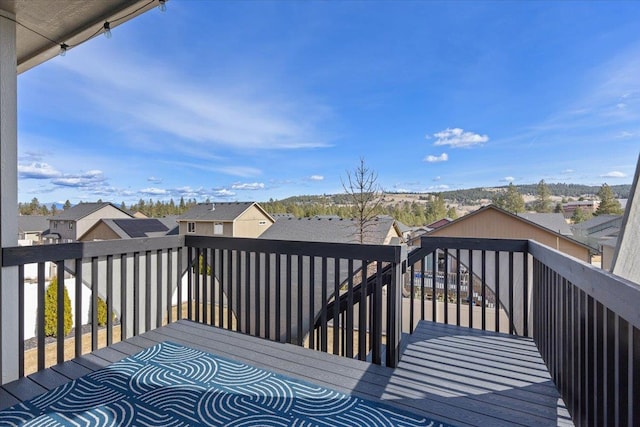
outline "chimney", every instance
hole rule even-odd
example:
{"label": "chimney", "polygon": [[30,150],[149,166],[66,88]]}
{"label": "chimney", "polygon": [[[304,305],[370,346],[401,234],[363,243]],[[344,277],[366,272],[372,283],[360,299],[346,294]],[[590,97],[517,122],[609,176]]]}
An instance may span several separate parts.
{"label": "chimney", "polygon": [[211,211],[215,211],[215,205],[213,202],[211,205]]}

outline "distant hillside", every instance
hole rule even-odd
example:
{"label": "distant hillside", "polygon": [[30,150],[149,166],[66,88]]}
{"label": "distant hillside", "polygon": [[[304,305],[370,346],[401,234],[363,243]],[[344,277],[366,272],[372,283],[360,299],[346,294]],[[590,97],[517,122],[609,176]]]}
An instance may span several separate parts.
{"label": "distant hillside", "polygon": [[[477,188],[448,191],[441,193],[446,200],[462,204],[473,204],[473,202],[484,199],[492,199],[497,191],[508,188],[502,185],[501,187],[483,188]],[[572,198],[577,198],[585,196],[595,196],[599,190],[601,186],[591,186],[575,184],[553,183],[547,184],[552,196]],[[624,185],[614,185],[610,187],[617,198],[628,198],[631,188],[629,183]],[[523,195],[535,195],[537,190],[537,184],[528,184],[526,185],[515,185],[516,189]]]}
{"label": "distant hillside", "polygon": [[[463,205],[477,204],[480,200],[491,200],[495,196],[497,192],[507,188],[507,185],[498,187],[482,187],[440,192],[446,201]],[[576,198],[587,196],[595,196],[601,187],[575,184],[553,183],[547,184],[552,196],[571,198]],[[348,198],[343,194],[337,194],[333,195],[306,195],[289,197],[278,202],[288,204],[304,205],[311,204],[330,204],[339,205],[348,204]],[[614,194],[618,198],[628,198],[631,188],[630,184],[623,185],[614,185],[610,186]],[[516,185],[517,191],[524,195],[535,195],[537,188],[537,182],[536,184]],[[428,193],[411,193],[419,196],[418,199],[428,200]],[[387,193],[391,195],[396,193]]]}

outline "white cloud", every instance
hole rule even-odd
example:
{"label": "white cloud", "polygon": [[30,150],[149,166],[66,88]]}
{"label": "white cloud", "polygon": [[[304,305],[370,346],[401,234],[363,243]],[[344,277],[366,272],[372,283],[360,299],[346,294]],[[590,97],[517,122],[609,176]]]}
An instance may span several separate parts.
{"label": "white cloud", "polygon": [[441,180],[441,177],[439,176],[437,176],[433,178],[432,181],[436,181],[436,182]]}
{"label": "white cloud", "polygon": [[434,143],[435,146],[442,146],[447,145],[453,148],[469,147],[481,144],[489,141],[489,136],[466,131],[460,128],[448,128],[432,135],[437,139]]}
{"label": "white cloud", "polygon": [[429,155],[424,158],[423,160],[430,163],[442,162],[446,162],[448,160],[448,156],[447,153],[443,153],[439,156]]}
{"label": "white cloud", "polygon": [[575,170],[571,169],[566,169],[561,172],[563,174],[571,174],[575,172]]}
{"label": "white cloud", "polygon": [[511,176],[508,176],[503,178],[499,181],[507,182],[511,182],[515,181],[515,178]]}
{"label": "white cloud", "polygon": [[615,106],[619,109],[623,109],[626,108],[627,105],[624,103],[619,103]]}
{"label": "white cloud", "polygon": [[324,180],[324,176],[320,175],[311,175],[309,178],[310,180],[315,181],[320,181]]}
{"label": "white cloud", "polygon": [[625,173],[618,171],[613,171],[600,175],[600,177],[611,178],[623,178],[627,176]]}
{"label": "white cloud", "polygon": [[235,190],[253,190],[264,189],[265,187],[264,183],[261,183],[256,182],[252,183],[237,183],[232,185],[231,188]]}
{"label": "white cloud", "polygon": [[229,190],[225,189],[222,189],[214,191],[213,195],[217,197],[221,197],[226,198],[232,197],[236,195],[235,193]]}
{"label": "white cloud", "polygon": [[150,188],[145,188],[140,190],[141,193],[149,195],[154,195],[158,196],[159,195],[165,195],[170,194],[168,190],[152,187],[148,187]]}
{"label": "white cloud", "polygon": [[[139,134],[160,132],[174,137],[157,149],[186,151],[194,148],[183,141],[208,149],[224,147],[245,150],[268,149],[293,149],[330,146],[320,133],[318,124],[329,115],[329,109],[325,106],[307,99],[299,93],[289,95],[279,87],[271,87],[263,79],[243,80],[241,85],[218,80],[214,83],[208,81],[200,82],[184,77],[179,69],[169,61],[139,57],[130,59],[118,54],[118,67],[113,67],[111,51],[107,48],[99,53],[90,49],[77,50],[69,61],[59,61],[55,65],[59,66],[75,77],[75,91],[91,99],[90,105],[96,105],[119,122],[128,124],[121,130],[128,131],[133,129]],[[93,120],[88,111],[81,119]]]}
{"label": "white cloud", "polygon": [[80,174],[66,174],[51,180],[51,183],[58,186],[68,187],[72,187],[88,189],[97,185],[106,183],[106,179],[103,175],[102,171],[98,170],[91,170]]}
{"label": "white cloud", "polygon": [[239,166],[229,166],[227,167],[216,168],[217,171],[230,175],[245,178],[258,176],[263,172],[259,169],[251,167]]}
{"label": "white cloud", "polygon": [[447,190],[451,187],[449,185],[443,184],[439,184],[441,185],[431,186],[430,185],[429,190],[432,191],[438,191]]}
{"label": "white cloud", "polygon": [[63,174],[57,170],[50,165],[46,163],[37,162],[33,162],[29,164],[18,164],[18,174],[19,178],[24,179],[49,179],[58,177]]}
{"label": "white cloud", "polygon": [[629,138],[634,136],[635,135],[631,132],[626,131],[622,131],[618,134],[618,138]]}
{"label": "white cloud", "polygon": [[151,176],[147,178],[147,181],[154,183],[161,183],[162,181],[162,179],[157,177]]}

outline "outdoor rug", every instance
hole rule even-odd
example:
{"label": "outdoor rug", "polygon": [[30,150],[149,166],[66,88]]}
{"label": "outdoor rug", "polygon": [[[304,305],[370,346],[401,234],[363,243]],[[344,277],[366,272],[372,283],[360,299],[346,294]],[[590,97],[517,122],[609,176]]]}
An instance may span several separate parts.
{"label": "outdoor rug", "polygon": [[444,426],[445,424],[385,405],[366,400],[194,349],[168,342],[164,342],[50,391],[33,399],[0,412],[0,426],[121,426],[126,425],[141,426]]}

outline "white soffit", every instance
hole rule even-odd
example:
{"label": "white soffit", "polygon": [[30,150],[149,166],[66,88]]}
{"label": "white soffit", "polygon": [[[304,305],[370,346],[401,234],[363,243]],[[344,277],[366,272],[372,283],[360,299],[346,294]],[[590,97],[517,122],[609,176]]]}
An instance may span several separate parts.
{"label": "white soffit", "polygon": [[0,0],[0,14],[16,21],[17,55],[17,72],[21,73],[58,55],[60,51],[60,44],[64,43],[69,46],[73,47],[100,33],[104,23],[108,21],[112,29],[125,22],[159,5],[159,0]]}

